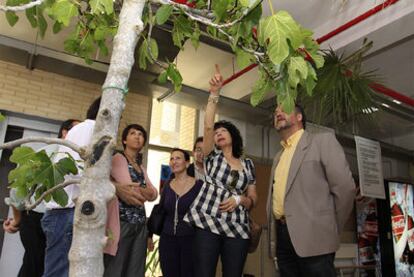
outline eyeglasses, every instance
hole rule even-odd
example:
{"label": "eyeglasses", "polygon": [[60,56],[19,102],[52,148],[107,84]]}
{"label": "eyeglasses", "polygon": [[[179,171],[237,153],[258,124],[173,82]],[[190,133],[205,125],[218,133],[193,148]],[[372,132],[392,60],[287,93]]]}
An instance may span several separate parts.
{"label": "eyeglasses", "polygon": [[202,148],[198,147],[197,148],[196,147],[194,151],[199,153],[202,152]]}
{"label": "eyeglasses", "polygon": [[239,172],[236,170],[231,170],[230,175],[232,178],[232,179],[228,186],[231,189],[235,189],[236,186],[239,179]]}

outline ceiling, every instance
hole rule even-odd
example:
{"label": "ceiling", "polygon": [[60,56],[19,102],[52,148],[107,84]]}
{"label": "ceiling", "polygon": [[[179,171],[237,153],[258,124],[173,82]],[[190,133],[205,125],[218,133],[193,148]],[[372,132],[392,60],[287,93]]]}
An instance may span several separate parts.
{"label": "ceiling", "polygon": [[[364,68],[369,69],[378,69],[377,73],[383,77],[383,84],[395,91],[414,100],[414,0],[400,0],[376,14],[322,43],[321,48],[331,48],[339,52],[352,52],[360,47],[364,38],[372,40],[375,44],[364,61]],[[287,10],[302,26],[314,30],[314,38],[319,38],[358,16],[383,2],[376,0],[365,1],[355,0],[311,0],[307,1],[299,0],[271,0],[274,10]],[[213,73],[215,63],[219,64],[225,79],[240,70],[235,64],[233,56],[226,47],[221,46],[209,40],[204,40],[196,52],[189,42],[185,44],[184,51],[176,52],[170,41],[162,33],[158,36],[163,40],[164,49],[160,51],[170,56],[176,55],[177,65],[184,79],[185,89],[193,89],[204,91],[208,90],[208,80]],[[343,128],[349,133],[354,133],[396,145],[414,153],[414,107],[403,103],[397,104],[389,97],[378,95],[376,100],[383,110],[378,111],[375,116],[375,124],[361,124],[357,129],[354,124]],[[49,29],[44,39],[39,39],[22,14],[18,24],[13,28],[9,27],[4,17],[0,15],[0,45],[18,49],[41,56],[46,56],[68,63],[75,64],[101,72],[105,72],[107,68],[108,58],[97,54],[96,58],[97,62],[90,66],[85,65],[82,60],[64,53],[63,46],[64,37],[70,32],[70,28],[58,35],[53,35]],[[253,69],[230,83],[223,90],[223,95],[233,100],[247,101],[253,85],[257,77],[257,70]],[[142,75],[149,83],[154,81],[155,75],[138,72],[136,78],[141,80]],[[263,1],[263,15],[270,15],[269,1]],[[272,99],[262,105],[262,109],[271,109]],[[167,90],[155,85],[148,89],[157,89],[160,93]],[[56,70],[50,64],[50,71]],[[177,94],[174,98],[184,97]],[[381,106],[382,102],[389,107]]]}

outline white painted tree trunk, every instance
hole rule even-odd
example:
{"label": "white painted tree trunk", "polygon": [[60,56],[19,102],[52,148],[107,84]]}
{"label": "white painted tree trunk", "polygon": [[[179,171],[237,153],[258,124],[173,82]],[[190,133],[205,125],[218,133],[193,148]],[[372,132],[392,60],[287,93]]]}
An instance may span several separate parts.
{"label": "white painted tree trunk", "polygon": [[115,190],[109,179],[111,164],[112,152],[116,142],[119,122],[124,106],[122,89],[126,88],[134,61],[134,51],[140,34],[143,28],[142,15],[146,0],[125,0],[119,17],[119,26],[117,34],[114,39],[112,56],[107,76],[104,84],[100,110],[97,119],[91,143],[88,149],[88,157],[85,163],[85,168],[80,186],[80,194],[76,201],[72,246],[69,255],[71,277],[94,277],[102,276],[104,271],[103,262],[103,249],[106,243],[105,228],[107,216],[107,202],[114,197]]}

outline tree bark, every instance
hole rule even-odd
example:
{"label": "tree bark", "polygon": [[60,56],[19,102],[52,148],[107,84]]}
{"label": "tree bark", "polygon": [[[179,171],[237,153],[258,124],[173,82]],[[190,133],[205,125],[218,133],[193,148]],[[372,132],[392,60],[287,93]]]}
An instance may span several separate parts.
{"label": "tree bark", "polygon": [[119,25],[117,34],[114,39],[112,56],[107,76],[103,88],[101,104],[91,142],[87,152],[89,156],[85,162],[85,168],[80,185],[80,194],[76,201],[72,246],[69,254],[70,266],[70,277],[87,277],[102,276],[104,271],[103,262],[103,249],[106,243],[105,228],[107,216],[107,202],[115,196],[115,189],[109,179],[111,165],[112,151],[115,146],[120,117],[125,106],[123,90],[127,85],[132,67],[134,63],[134,53],[139,36],[143,28],[142,15],[146,0],[124,0],[119,19]]}

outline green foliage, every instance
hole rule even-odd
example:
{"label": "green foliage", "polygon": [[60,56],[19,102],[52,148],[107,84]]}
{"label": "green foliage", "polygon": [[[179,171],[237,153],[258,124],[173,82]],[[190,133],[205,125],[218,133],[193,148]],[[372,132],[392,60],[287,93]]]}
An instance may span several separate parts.
{"label": "green foliage", "polygon": [[0,113],[0,122],[4,120],[5,120],[5,116],[4,115]]}
{"label": "green foliage", "polygon": [[[23,146],[21,147],[15,148],[10,158],[10,161],[17,164],[17,167],[10,172],[8,178],[11,187],[16,188],[18,197],[25,197],[29,192],[32,187],[36,187],[35,195],[35,199],[39,198],[43,192],[61,183],[63,183],[65,174],[77,174],[78,170],[72,157],[68,156],[54,163],[44,150],[36,152],[30,147]],[[64,206],[67,204],[68,198],[66,192],[62,189],[58,189],[53,192],[51,196],[46,199],[48,202],[52,197],[59,205]]]}
{"label": "green foliage", "polygon": [[[141,44],[137,50],[137,61],[139,68],[146,70],[149,64],[153,64],[158,59],[158,46],[155,40],[148,38],[148,24],[162,25],[169,21],[173,23],[172,38],[174,45],[182,49],[186,40],[190,39],[193,46],[197,49],[202,34],[229,44],[235,53],[238,67],[243,68],[251,63],[259,63],[261,75],[253,89],[252,104],[256,105],[266,98],[266,94],[270,92],[276,95],[276,101],[284,106],[285,110],[289,111],[298,93],[298,87],[303,87],[306,94],[311,95],[317,80],[315,69],[323,67],[324,59],[319,52],[319,46],[312,38],[313,32],[303,28],[285,11],[278,11],[270,16],[262,17],[262,8],[260,0],[254,2],[247,0],[194,0],[193,2],[199,11],[192,16],[201,17],[205,14],[209,15],[207,20],[219,25],[229,25],[219,29],[193,20],[186,14],[187,10],[173,5],[155,5],[147,2],[143,11],[142,20],[144,24],[144,30],[141,35]],[[53,32],[58,33],[63,26],[73,25],[73,20],[77,19],[74,29],[65,42],[65,50],[70,53],[84,58],[90,64],[97,49],[104,55],[108,54],[107,42],[114,36],[118,25],[118,16],[114,11],[114,2],[110,0],[91,0],[81,3],[75,0],[47,0],[39,7],[27,11],[26,15],[32,26],[39,28],[42,36],[48,26],[42,14],[44,10],[53,21]],[[169,64],[168,68],[159,76],[159,80],[162,84],[169,80],[173,83],[176,91],[181,90],[182,78],[175,65],[163,60]],[[15,24],[19,18],[15,15],[8,12],[7,17],[10,24]],[[7,0],[12,5],[18,5],[31,0]],[[207,7],[208,3],[212,3],[211,10]]]}
{"label": "green foliage", "polygon": [[[98,15],[104,13],[109,15],[113,13],[113,1],[111,0],[90,0],[89,3],[91,10],[92,14],[96,14]],[[69,1],[67,0],[61,0],[64,1]]]}
{"label": "green foliage", "polygon": [[[68,0],[57,0],[52,6],[49,10],[49,14],[53,16],[56,20],[57,22],[62,23],[65,27],[69,26],[69,24],[72,18],[79,15],[79,12],[77,6],[70,1]],[[91,6],[93,1],[94,0],[91,0]]]}
{"label": "green foliage", "polygon": [[161,25],[165,23],[168,19],[172,13],[173,11],[173,6],[171,5],[163,5],[157,10],[156,17],[156,21],[158,25]]}
{"label": "green foliage", "polygon": [[[316,71],[318,82],[314,83],[313,96],[308,93],[302,93],[301,100],[308,107],[306,111],[309,117],[315,122],[326,125],[339,125],[353,120],[362,115],[366,118],[374,115],[366,112],[378,107],[372,99],[374,93],[368,84],[378,81],[374,73],[361,71],[362,53],[366,50],[363,49],[366,45],[364,45],[362,52],[359,50],[347,57],[339,56],[332,50],[324,51],[325,65]],[[305,85],[301,89],[308,90]]]}

